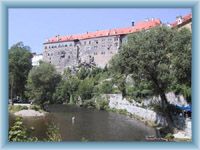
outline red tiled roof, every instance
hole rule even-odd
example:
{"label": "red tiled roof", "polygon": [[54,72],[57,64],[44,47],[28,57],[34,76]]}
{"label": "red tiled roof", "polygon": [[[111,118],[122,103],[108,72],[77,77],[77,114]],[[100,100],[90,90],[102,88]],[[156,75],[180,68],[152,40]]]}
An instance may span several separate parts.
{"label": "red tiled roof", "polygon": [[158,19],[151,19],[151,20],[139,22],[134,26],[123,28],[119,28],[107,30],[103,30],[99,31],[91,32],[83,34],[76,35],[62,36],[57,36],[47,39],[49,40],[45,43],[51,43],[62,42],[76,40],[80,40],[93,38],[106,36],[113,35],[121,35],[128,34],[132,33],[137,32],[144,29],[144,30],[149,29],[153,27],[157,26],[161,24],[161,21]]}
{"label": "red tiled roof", "polygon": [[171,24],[172,27],[176,27],[176,26],[184,24],[190,20],[191,18],[192,20],[192,14],[191,13],[187,15],[182,17],[183,21],[181,24],[177,24],[179,23],[176,21],[175,21],[172,23]]}

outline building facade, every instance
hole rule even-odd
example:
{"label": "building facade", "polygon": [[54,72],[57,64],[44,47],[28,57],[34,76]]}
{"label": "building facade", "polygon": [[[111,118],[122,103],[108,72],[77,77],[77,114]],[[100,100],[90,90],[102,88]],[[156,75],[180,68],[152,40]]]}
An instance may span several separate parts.
{"label": "building facade", "polygon": [[161,21],[158,19],[150,19],[145,21],[139,22],[136,24],[132,23],[132,26],[124,28],[120,28],[108,30],[104,30],[93,32],[78,35],[62,36],[58,35],[49,39],[44,43],[43,60],[52,64],[56,67],[57,71],[62,72],[67,68],[77,67],[82,64],[88,64],[102,68],[106,66],[111,59],[113,55],[117,53],[122,44],[127,41],[127,35],[131,33],[138,32],[144,30],[148,30],[154,27],[161,25]]}
{"label": "building facade", "polygon": [[171,27],[174,28],[178,28],[179,30],[183,28],[186,28],[190,30],[191,32],[192,30],[192,14],[187,14],[189,15],[182,16],[178,16],[176,17],[176,21],[172,23],[171,22]]}
{"label": "building facade", "polygon": [[32,53],[32,66],[39,66],[39,62],[43,60],[43,55],[41,54]]}
{"label": "building facade", "polygon": [[[139,32],[143,30],[148,30],[157,26],[162,25],[160,19],[149,19],[144,21],[139,22],[134,25],[134,22],[132,22],[132,26],[124,28],[120,28],[107,30],[104,30],[92,32],[88,32],[84,34],[64,36],[57,35],[57,36],[50,38],[44,43],[43,60],[52,64],[55,66],[58,72],[63,72],[67,68],[71,68],[76,67],[82,65],[87,65],[101,67],[101,68],[105,67],[114,55],[118,53],[119,49],[127,40],[127,36],[131,33]],[[192,31],[192,13],[187,15],[182,17],[182,16],[177,17],[175,22],[171,23],[169,26],[173,28],[177,28],[179,29],[184,28],[188,28]]]}

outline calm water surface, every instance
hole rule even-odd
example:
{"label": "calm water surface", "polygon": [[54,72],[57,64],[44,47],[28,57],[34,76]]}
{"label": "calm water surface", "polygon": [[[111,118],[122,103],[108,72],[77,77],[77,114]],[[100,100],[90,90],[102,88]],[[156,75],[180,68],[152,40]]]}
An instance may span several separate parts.
{"label": "calm water surface", "polygon": [[[139,121],[129,117],[111,112],[101,111],[82,108],[76,106],[58,105],[52,105],[48,107],[50,112],[46,117],[27,117],[23,119],[24,123],[27,128],[33,127],[36,129],[32,133],[32,135],[42,139],[46,138],[46,134],[45,134],[48,124],[52,123],[56,124],[59,128],[61,135],[63,141],[79,141],[83,138],[87,139],[90,141],[143,141],[145,138],[145,136],[156,135],[155,129],[147,126],[143,123]],[[14,124],[13,123],[14,116],[10,115],[10,125]],[[72,119],[73,115],[75,118],[74,124],[72,123]]]}

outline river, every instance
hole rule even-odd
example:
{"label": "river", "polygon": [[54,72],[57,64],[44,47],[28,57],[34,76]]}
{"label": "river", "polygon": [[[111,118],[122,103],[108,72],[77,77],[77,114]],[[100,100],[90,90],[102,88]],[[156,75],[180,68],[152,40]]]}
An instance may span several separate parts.
{"label": "river", "polygon": [[[36,136],[40,140],[46,138],[46,134],[45,134],[48,124],[52,123],[56,124],[60,131],[61,136],[63,141],[79,141],[84,138],[90,141],[143,141],[147,135],[148,136],[156,135],[155,129],[144,124],[144,123],[132,118],[126,116],[111,112],[102,111],[83,108],[75,106],[63,105],[50,105],[48,109],[50,113],[44,117],[25,117],[23,120],[25,126],[29,129],[32,127],[36,128],[31,132],[32,136]],[[13,125],[14,116],[10,114],[10,125]],[[73,124],[72,122],[72,117],[75,117]]]}

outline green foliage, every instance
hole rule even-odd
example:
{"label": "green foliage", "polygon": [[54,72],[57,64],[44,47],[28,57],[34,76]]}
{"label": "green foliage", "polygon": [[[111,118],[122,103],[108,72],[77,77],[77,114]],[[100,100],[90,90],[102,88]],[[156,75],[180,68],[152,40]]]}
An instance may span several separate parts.
{"label": "green foliage", "polygon": [[77,75],[77,76],[80,80],[84,80],[87,76],[88,78],[88,76],[90,73],[90,69],[83,67],[81,67],[78,72]]}
{"label": "green foliage", "polygon": [[96,104],[94,100],[93,99],[91,100],[85,100],[83,103],[83,107],[91,109],[89,108],[93,108],[92,109],[96,108]]}
{"label": "green foliage", "polygon": [[64,78],[60,83],[56,89],[56,91],[53,96],[54,102],[56,103],[60,103],[67,102],[73,104],[75,103],[75,98],[77,98],[77,93],[80,81],[76,76],[72,76],[70,75],[71,74],[67,75],[65,73]]}
{"label": "green foliage", "polygon": [[54,67],[52,65],[43,62],[37,67],[32,68],[28,76],[28,82],[26,88],[27,89],[26,93],[29,98],[34,100],[35,103],[41,105],[39,106],[43,106],[45,102],[53,103],[53,93],[54,93],[57,86],[60,81],[61,77],[56,71]]}
{"label": "green foliage", "polygon": [[[32,133],[26,129],[23,124],[22,117],[17,117],[15,120],[14,124],[9,130],[9,141],[14,142],[37,142],[38,140],[38,138],[36,137],[31,137],[30,133]],[[47,129],[46,135],[47,133],[47,139],[43,139],[42,141],[55,142],[60,142],[62,140],[58,127],[54,124],[50,124]],[[32,128],[33,130],[33,127]]]}
{"label": "green foliage", "polygon": [[59,129],[55,124],[50,124],[47,129],[47,133],[46,131],[47,136],[47,140],[45,141],[52,142],[60,142],[62,140]]}
{"label": "green foliage", "polygon": [[84,80],[80,82],[78,89],[78,96],[79,94],[82,100],[87,100],[91,99],[93,95],[94,83],[94,79],[92,78],[88,78],[84,79]]}
{"label": "green foliage", "polygon": [[112,94],[113,85],[112,81],[104,81],[98,85],[96,91],[96,93],[107,94]]}
{"label": "green foliage", "polygon": [[9,50],[9,92],[10,90],[9,97],[12,98],[18,96],[22,97],[23,98],[24,96],[25,86],[27,78],[29,72],[32,67],[31,60],[32,54],[31,56],[30,48],[27,46],[23,46],[25,45],[21,42],[19,42],[11,47]]}
{"label": "green foliage", "polygon": [[[162,106],[167,103],[166,99],[165,94],[171,87],[174,83],[176,85],[182,83],[181,86],[184,84],[190,85],[187,87],[191,87],[190,83],[191,79],[191,32],[185,29],[180,31],[174,30],[167,27],[157,27],[152,29],[147,32],[145,31],[132,34],[128,38],[128,43],[124,45],[117,55],[110,61],[110,68],[115,72],[126,75],[131,74],[134,80],[137,90],[133,91],[134,95],[146,96],[154,94],[155,95],[160,95],[162,100]],[[121,82],[121,92],[124,88],[123,82]],[[149,85],[146,87],[140,88],[144,85]],[[189,94],[189,90],[185,90],[187,94]],[[126,93],[122,94],[126,96]]]}
{"label": "green foliage", "polygon": [[168,133],[165,137],[165,139],[169,140],[173,140],[174,138],[173,134],[172,133]]}
{"label": "green foliage", "polygon": [[105,97],[99,96],[100,97],[96,97],[95,100],[95,107],[99,110],[108,110],[109,106],[109,102]]}
{"label": "green foliage", "polygon": [[192,36],[191,31],[185,28],[184,28],[179,31],[178,30],[174,36],[172,45],[173,51],[172,51],[170,56],[172,64],[172,72],[176,83],[183,84],[187,86],[191,87],[191,71],[192,61],[191,63],[192,57]]}
{"label": "green foliage", "polygon": [[9,105],[9,112],[15,113],[16,112],[23,110],[27,110],[29,108],[27,106],[15,105]]}
{"label": "green foliage", "polygon": [[82,137],[81,140],[81,142],[88,142],[89,140],[84,137]]}
{"label": "green foliage", "polygon": [[28,133],[26,128],[23,126],[22,119],[21,117],[17,117],[13,126],[10,128],[9,133],[9,141],[18,142],[35,142],[39,140],[35,137],[30,137]]}
{"label": "green foliage", "polygon": [[41,107],[37,105],[30,105],[30,109],[32,109],[36,111],[40,111],[41,109]]}

